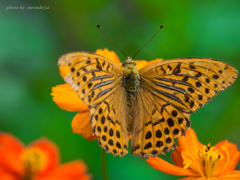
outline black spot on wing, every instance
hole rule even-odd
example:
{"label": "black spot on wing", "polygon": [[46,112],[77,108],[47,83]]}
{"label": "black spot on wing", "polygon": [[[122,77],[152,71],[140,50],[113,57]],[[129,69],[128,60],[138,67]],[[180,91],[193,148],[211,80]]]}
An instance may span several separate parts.
{"label": "black spot on wing", "polygon": [[220,76],[216,75],[211,76],[216,80],[219,78],[219,77]]}
{"label": "black spot on wing", "polygon": [[172,140],[169,136],[166,140],[166,143],[170,144],[172,141]]}
{"label": "black spot on wing", "polygon": [[149,139],[153,136],[152,135],[151,131],[148,131],[145,137],[145,139]]}
{"label": "black spot on wing", "polygon": [[193,65],[189,65],[189,68],[191,69],[195,69],[197,68]]}
{"label": "black spot on wing", "polygon": [[168,117],[167,122],[169,126],[169,127],[173,127],[174,125],[174,120],[173,122],[172,118],[169,118]]}
{"label": "black spot on wing", "polygon": [[175,74],[179,74],[181,72],[180,65],[181,67],[181,63],[178,63],[178,64],[174,69],[172,73]]}
{"label": "black spot on wing", "polygon": [[176,117],[178,114],[179,113],[175,110],[174,109],[171,113],[173,117]]}
{"label": "black spot on wing", "polygon": [[175,128],[173,131],[173,134],[176,135],[179,133],[179,129]]}
{"label": "black spot on wing", "polygon": [[106,68],[107,70],[107,72],[110,66],[110,64],[108,64],[107,68]]}
{"label": "black spot on wing", "polygon": [[156,147],[160,147],[159,148],[163,146],[163,142],[161,141],[157,141],[156,143]]}
{"label": "black spot on wing", "polygon": [[201,77],[202,73],[201,72],[197,72],[199,73],[194,76],[197,78]]}
{"label": "black spot on wing", "polygon": [[99,70],[102,70],[102,67],[98,60],[98,58],[96,58],[96,62],[97,62],[96,68]]}
{"label": "black spot on wing", "polygon": [[75,68],[71,68],[71,72],[74,72],[75,70]]}
{"label": "black spot on wing", "polygon": [[152,147],[152,143],[150,142],[148,142],[144,147],[144,149],[148,149]]}
{"label": "black spot on wing", "polygon": [[198,88],[202,86],[202,83],[198,81],[194,84],[196,84],[196,88],[197,86]]}
{"label": "black spot on wing", "polygon": [[167,65],[167,66],[171,72],[172,69],[170,65]]}
{"label": "black spot on wing", "polygon": [[164,134],[167,135],[169,135],[170,132],[168,128],[166,127],[164,130]]}
{"label": "black spot on wing", "polygon": [[163,72],[163,74],[166,74],[166,72],[162,67],[161,65],[161,69]]}
{"label": "black spot on wing", "polygon": [[157,138],[161,138],[162,136],[162,132],[159,130],[156,131],[156,136]]}
{"label": "black spot on wing", "polygon": [[183,78],[182,81],[186,82],[187,80],[188,82],[188,77],[187,76]]}

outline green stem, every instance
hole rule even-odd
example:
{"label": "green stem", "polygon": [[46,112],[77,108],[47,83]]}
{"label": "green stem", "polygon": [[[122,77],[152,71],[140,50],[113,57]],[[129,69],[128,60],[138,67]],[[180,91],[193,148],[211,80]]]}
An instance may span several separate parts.
{"label": "green stem", "polygon": [[106,154],[105,150],[103,149],[101,149],[101,161],[102,175],[103,180],[109,180],[107,169]]}

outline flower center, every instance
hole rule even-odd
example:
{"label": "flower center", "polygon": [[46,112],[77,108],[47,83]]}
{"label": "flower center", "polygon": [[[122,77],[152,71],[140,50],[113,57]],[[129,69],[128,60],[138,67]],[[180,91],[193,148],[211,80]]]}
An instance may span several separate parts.
{"label": "flower center", "polygon": [[27,149],[23,152],[23,153],[21,158],[24,166],[25,171],[24,176],[24,180],[29,180],[33,179],[34,175],[41,171],[41,170],[45,169],[45,168],[47,164],[47,157],[44,151],[38,148],[32,147]]}
{"label": "flower center", "polygon": [[199,159],[203,167],[206,177],[212,177],[215,170],[216,169],[219,162],[223,157],[222,153],[220,154],[218,153],[218,149],[217,149],[213,146],[212,148],[209,143],[208,146],[206,146],[204,145],[202,149],[200,149],[198,153]]}

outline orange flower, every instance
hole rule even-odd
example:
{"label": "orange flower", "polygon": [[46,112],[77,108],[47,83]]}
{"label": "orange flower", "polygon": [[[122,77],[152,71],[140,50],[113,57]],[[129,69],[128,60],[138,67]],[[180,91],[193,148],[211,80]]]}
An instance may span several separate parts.
{"label": "orange flower", "polygon": [[190,129],[186,132],[185,138],[182,136],[177,139],[178,143],[178,147],[171,154],[172,160],[175,165],[169,163],[158,157],[150,157],[146,160],[149,165],[155,169],[168,174],[175,175],[184,176],[188,176],[180,180],[221,180],[240,179],[240,171],[234,170],[239,160],[240,154],[238,150],[236,145],[227,141],[227,140],[220,142],[214,146],[211,147],[210,144],[207,146],[201,144],[198,140],[194,130]]}
{"label": "orange flower", "polygon": [[80,161],[76,161],[70,162],[59,166],[59,161],[58,150],[55,144],[45,138],[42,138],[31,143],[30,145],[26,146],[16,138],[10,134],[6,133],[0,133],[0,180],[86,180],[91,179],[90,175],[86,174],[86,167],[84,163]]}
{"label": "orange flower", "polygon": [[[79,135],[83,135],[83,137],[90,141],[92,141],[98,138],[98,136],[92,134],[92,129],[90,123],[90,113],[89,109],[83,102],[71,87],[69,84],[63,84],[52,88],[52,92],[51,95],[53,96],[53,100],[61,109],[73,112],[78,112],[73,119],[71,124],[73,133],[78,133]],[[117,63],[121,66],[120,60],[114,51],[110,51],[106,48],[103,50],[99,49],[94,53],[103,56]],[[136,66],[138,70],[147,65],[161,61],[163,60],[161,59],[157,59],[149,62],[145,60],[136,60]],[[69,72],[69,68],[66,66],[60,65],[59,67],[60,73],[63,79],[64,79]]]}

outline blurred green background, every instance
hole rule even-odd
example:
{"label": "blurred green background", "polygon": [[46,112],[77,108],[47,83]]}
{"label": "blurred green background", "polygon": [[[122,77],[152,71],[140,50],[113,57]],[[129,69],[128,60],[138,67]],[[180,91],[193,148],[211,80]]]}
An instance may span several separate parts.
{"label": "blurred green background", "polygon": [[[110,1],[104,0],[92,1],[22,0],[15,0],[6,2],[0,1],[0,81],[1,85],[0,92],[0,130],[4,132],[10,132],[27,144],[35,139],[45,136],[56,143],[59,147],[61,154],[61,161],[66,162],[77,159],[81,159],[87,164],[89,172],[93,175],[93,179],[101,179],[100,150],[97,141],[89,142],[82,137],[72,133],[70,123],[76,113],[67,112],[57,107],[50,95],[52,87],[64,83],[58,71],[57,60],[62,54],[80,50],[94,52],[98,49],[107,48],[116,52],[122,61],[125,59],[123,54],[105,37],[95,25],[98,23],[109,37],[128,55],[132,56],[154,34],[161,24],[165,26],[152,41],[137,55],[135,59],[152,60],[158,58],[167,59],[185,57],[208,57],[221,60],[229,63],[240,69],[240,0],[227,1],[221,0],[186,1],[138,0],[120,0]],[[221,93],[208,104],[191,116],[191,126],[196,132],[200,141],[205,144],[211,143],[213,145],[220,141],[227,139],[240,147],[240,80],[238,79],[232,87]],[[108,170],[110,179],[149,179],[153,180],[162,179],[176,179],[180,177],[164,174],[152,168],[143,160],[130,153],[122,159],[107,153]],[[27,10],[27,6],[41,6],[49,6],[49,10]],[[5,10],[9,6],[25,6],[25,10]],[[163,158],[170,162],[170,152]],[[240,164],[236,168],[240,170]]]}

